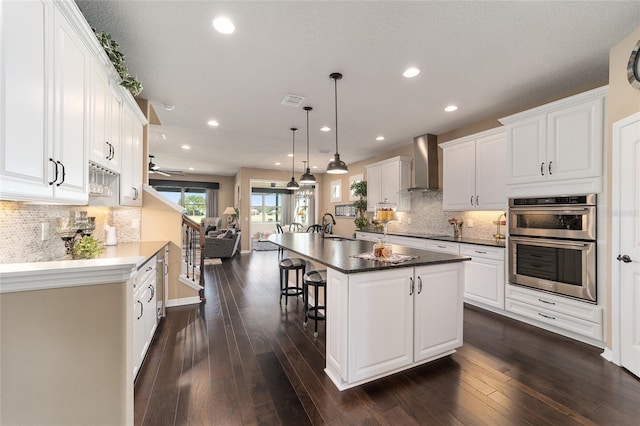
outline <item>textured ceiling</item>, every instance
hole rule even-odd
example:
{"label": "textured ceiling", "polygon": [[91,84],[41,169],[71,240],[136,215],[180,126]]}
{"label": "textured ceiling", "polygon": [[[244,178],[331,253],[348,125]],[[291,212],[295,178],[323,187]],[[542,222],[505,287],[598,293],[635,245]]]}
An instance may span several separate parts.
{"label": "textured ceiling", "polygon": [[[95,30],[111,33],[120,45],[131,73],[138,76],[145,88],[141,96],[152,101],[163,126],[153,126],[150,150],[159,166],[206,174],[234,175],[241,166],[291,170],[291,126],[302,129],[296,135],[296,175],[302,174],[302,161],[306,155],[306,118],[302,106],[313,106],[310,116],[310,157],[316,173],[323,172],[335,149],[335,133],[318,131],[324,125],[334,128],[334,85],[328,74],[339,71],[345,76],[338,83],[338,125],[339,151],[346,164],[410,143],[413,137],[427,132],[438,134],[523,109],[537,102],[608,80],[608,55],[610,48],[640,25],[640,1],[537,2],[271,1],[76,1]],[[212,29],[212,19],[221,14],[233,19],[237,31],[232,35],[221,35]],[[299,108],[279,104],[287,93],[306,97]],[[409,66],[418,66],[422,72],[413,79],[402,78],[402,71]],[[459,105],[458,111],[446,114],[442,109],[449,104]],[[216,129],[205,125],[211,118],[221,123]],[[176,106],[173,111],[164,110],[163,102]],[[188,152],[180,148],[184,143],[193,147]],[[385,141],[375,141],[377,135],[385,135]]]}

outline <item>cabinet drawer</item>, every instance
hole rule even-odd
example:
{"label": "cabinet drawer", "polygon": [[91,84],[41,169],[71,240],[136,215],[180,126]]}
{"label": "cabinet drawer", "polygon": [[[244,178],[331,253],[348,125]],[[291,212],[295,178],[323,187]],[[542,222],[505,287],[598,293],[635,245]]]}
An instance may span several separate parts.
{"label": "cabinet drawer", "polygon": [[602,325],[598,323],[583,320],[578,318],[528,304],[506,298],[505,305],[506,310],[540,322],[556,326],[565,330],[599,340],[603,337]]}
{"label": "cabinet drawer", "polygon": [[505,248],[501,248],[478,245],[460,244],[460,255],[464,255],[472,257],[491,259],[499,261],[504,261]]}
{"label": "cabinet drawer", "polygon": [[379,234],[366,232],[356,231],[356,239],[361,240],[376,242],[381,238],[381,235]]}
{"label": "cabinet drawer", "polygon": [[425,249],[428,250],[453,254],[460,255],[460,244],[458,243],[445,242],[441,241],[427,240]]}
{"label": "cabinet drawer", "polygon": [[142,284],[149,280],[151,276],[156,277],[157,261],[157,256],[154,256],[146,262],[139,268],[137,276],[137,280],[134,280],[134,288],[136,288],[138,284]]}
{"label": "cabinet drawer", "polygon": [[426,242],[424,239],[407,237],[397,236],[390,236],[389,239],[392,244],[415,248],[420,249],[426,249]]}
{"label": "cabinet drawer", "polygon": [[547,310],[551,312],[558,313],[591,322],[602,324],[602,308],[584,302],[576,301],[546,293],[511,285],[507,285],[506,292],[506,297],[509,299]]}

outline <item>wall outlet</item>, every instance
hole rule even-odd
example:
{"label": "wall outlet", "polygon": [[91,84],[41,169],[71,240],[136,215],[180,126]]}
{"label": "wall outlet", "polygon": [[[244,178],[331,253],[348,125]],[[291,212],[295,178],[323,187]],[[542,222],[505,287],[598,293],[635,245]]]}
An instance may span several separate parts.
{"label": "wall outlet", "polygon": [[469,228],[473,228],[474,224],[473,220],[469,219],[468,221],[467,219],[467,227]]}
{"label": "wall outlet", "polygon": [[42,223],[41,224],[41,241],[44,241],[48,239],[49,235],[49,223],[44,222]]}
{"label": "wall outlet", "polygon": [[402,224],[402,217],[400,216],[399,215],[397,219],[398,223],[398,224]]}

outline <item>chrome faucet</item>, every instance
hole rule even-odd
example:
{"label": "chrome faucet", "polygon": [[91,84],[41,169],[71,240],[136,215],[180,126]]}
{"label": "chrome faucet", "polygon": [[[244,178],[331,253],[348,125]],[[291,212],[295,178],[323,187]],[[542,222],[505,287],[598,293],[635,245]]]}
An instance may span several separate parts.
{"label": "chrome faucet", "polygon": [[321,224],[321,237],[324,238],[325,238],[325,230],[326,232],[325,223],[325,219],[327,216],[331,217],[331,221],[333,225],[336,225],[336,222],[334,216],[330,213],[326,212],[322,217]]}

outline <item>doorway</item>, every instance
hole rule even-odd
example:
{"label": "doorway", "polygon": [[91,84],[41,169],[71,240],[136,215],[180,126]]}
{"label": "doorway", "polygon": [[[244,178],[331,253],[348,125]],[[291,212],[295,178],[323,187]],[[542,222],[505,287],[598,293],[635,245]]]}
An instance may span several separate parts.
{"label": "doorway", "polygon": [[613,251],[612,282],[613,342],[614,360],[640,378],[640,112],[638,112],[613,124],[613,158],[612,195],[613,206],[612,225],[612,245]]}

